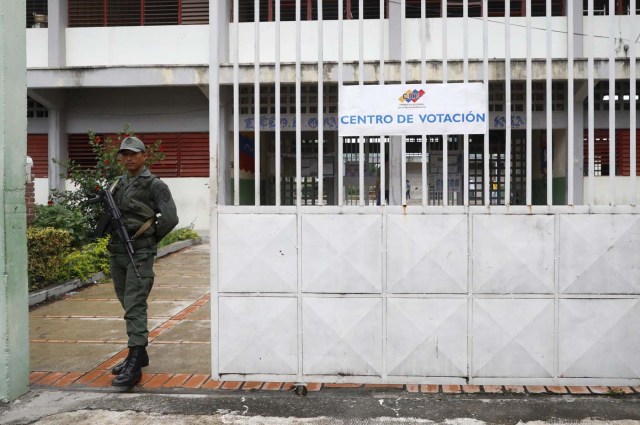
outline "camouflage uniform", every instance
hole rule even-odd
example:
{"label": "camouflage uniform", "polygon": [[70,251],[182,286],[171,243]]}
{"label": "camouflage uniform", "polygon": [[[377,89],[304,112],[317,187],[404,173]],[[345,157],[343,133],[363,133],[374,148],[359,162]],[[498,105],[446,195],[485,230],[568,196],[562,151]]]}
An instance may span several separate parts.
{"label": "camouflage uniform", "polygon": [[112,235],[109,249],[111,256],[111,272],[116,294],[124,310],[129,347],[137,346],[146,347],[148,343],[147,310],[147,300],[154,281],[153,263],[157,250],[157,243],[177,225],[178,219],[175,204],[167,185],[151,173],[148,169],[144,168],[138,176],[122,175],[112,192],[114,199],[124,218],[129,235],[134,236],[149,218],[153,223],[143,232],[133,239],[134,259],[140,275],[140,280],[136,275],[125,247],[116,235]]}

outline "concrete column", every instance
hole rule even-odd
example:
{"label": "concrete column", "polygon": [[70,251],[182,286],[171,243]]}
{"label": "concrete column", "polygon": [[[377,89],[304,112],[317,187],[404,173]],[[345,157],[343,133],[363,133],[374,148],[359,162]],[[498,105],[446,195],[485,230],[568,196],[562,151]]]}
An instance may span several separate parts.
{"label": "concrete column", "polygon": [[49,162],[48,171],[49,191],[54,190],[65,191],[66,169],[63,165],[68,163],[68,138],[66,130],[66,112],[62,109],[49,109],[48,124],[48,140]]}
{"label": "concrete column", "polygon": [[50,1],[48,7],[48,66],[52,68],[62,68],[66,66],[66,39],[65,32],[68,25],[68,0],[57,0],[55,1]]}
{"label": "concrete column", "polygon": [[[391,136],[389,143],[389,167],[387,171],[389,177],[388,181],[389,199],[386,201],[391,205],[401,205],[402,199],[401,193],[403,186],[401,179],[401,175],[402,157],[401,152],[402,136]],[[389,59],[395,61],[400,61],[402,49],[401,30],[401,6],[400,2],[392,2],[389,2]]]}
{"label": "concrete column", "polygon": [[25,170],[26,160],[26,133],[27,129],[26,106],[26,5],[24,0],[0,1],[0,155],[3,170],[0,174],[0,208],[2,212],[0,226],[0,399],[6,401],[15,399],[27,391],[29,382],[28,303],[25,192],[26,178]]}

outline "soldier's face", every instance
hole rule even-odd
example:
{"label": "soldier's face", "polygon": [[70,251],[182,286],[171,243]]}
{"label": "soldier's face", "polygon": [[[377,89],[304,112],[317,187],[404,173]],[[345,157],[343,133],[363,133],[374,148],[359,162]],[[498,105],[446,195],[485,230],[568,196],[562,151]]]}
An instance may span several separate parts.
{"label": "soldier's face", "polygon": [[120,154],[120,160],[130,176],[134,176],[140,173],[143,169],[145,160],[147,156],[144,152],[136,152],[123,150]]}

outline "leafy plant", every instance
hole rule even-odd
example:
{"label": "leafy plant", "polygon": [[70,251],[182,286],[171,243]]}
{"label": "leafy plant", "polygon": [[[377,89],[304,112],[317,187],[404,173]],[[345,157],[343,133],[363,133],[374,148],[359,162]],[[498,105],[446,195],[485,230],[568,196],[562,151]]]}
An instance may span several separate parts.
{"label": "leafy plant", "polygon": [[189,226],[182,228],[178,228],[172,231],[159,242],[158,247],[162,247],[179,241],[195,239],[199,239],[199,236],[197,232],[193,230],[193,222]]}
{"label": "leafy plant", "polygon": [[109,237],[99,239],[95,242],[87,244],[80,249],[72,252],[65,257],[63,266],[68,272],[71,278],[87,279],[94,273],[101,271],[106,275],[110,275],[110,266],[109,253],[107,247]]}
{"label": "leafy plant", "polygon": [[[102,212],[99,203],[92,202],[97,196],[100,188],[107,188],[125,171],[120,161],[118,151],[122,140],[127,137],[136,135],[127,123],[115,139],[108,137],[104,139],[90,130],[88,134],[88,142],[96,159],[95,167],[84,167],[73,161],[62,165],[67,169],[68,177],[74,189],[65,191],[52,191],[51,201],[71,209],[80,211],[86,217],[88,229],[94,228]],[[148,167],[164,159],[164,154],[160,139],[151,144],[146,146],[147,159],[145,163]]]}
{"label": "leafy plant", "polygon": [[64,261],[65,257],[70,250],[71,244],[73,239],[69,231],[50,227],[39,228],[37,227],[29,227],[27,231],[28,265],[28,273],[29,289],[38,289],[47,285],[53,283],[66,279],[68,276],[64,267]]}
{"label": "leafy plant", "polygon": [[71,234],[74,246],[80,246],[88,241],[87,236],[90,230],[86,218],[80,210],[70,208],[61,204],[51,204],[47,205],[36,205],[35,210],[35,217],[32,226],[42,228],[48,227],[66,230]]}

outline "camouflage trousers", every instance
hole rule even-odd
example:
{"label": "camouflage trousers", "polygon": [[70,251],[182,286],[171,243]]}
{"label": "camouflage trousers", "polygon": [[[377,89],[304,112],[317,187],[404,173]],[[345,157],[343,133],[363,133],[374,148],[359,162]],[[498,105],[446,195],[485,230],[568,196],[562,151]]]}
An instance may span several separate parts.
{"label": "camouflage trousers", "polygon": [[153,266],[155,254],[155,250],[135,251],[134,260],[141,278],[137,277],[134,268],[128,255],[119,253],[112,253],[110,257],[111,267],[111,272],[116,294],[124,310],[124,316],[128,338],[128,346],[148,346],[148,328],[147,311],[148,307],[147,300],[154,283],[154,277]]}

